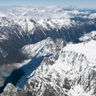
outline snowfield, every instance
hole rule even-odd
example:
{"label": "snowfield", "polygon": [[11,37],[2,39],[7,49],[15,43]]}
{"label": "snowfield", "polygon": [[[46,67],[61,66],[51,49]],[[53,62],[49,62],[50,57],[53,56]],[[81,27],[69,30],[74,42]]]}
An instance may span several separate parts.
{"label": "snowfield", "polygon": [[85,42],[78,44],[70,44],[66,46],[65,50],[75,51],[76,52],[79,54],[80,53],[84,54],[88,59],[89,57],[89,61],[90,59],[95,60],[96,60],[96,52],[94,52],[96,48],[96,41],[92,40],[89,42]]}

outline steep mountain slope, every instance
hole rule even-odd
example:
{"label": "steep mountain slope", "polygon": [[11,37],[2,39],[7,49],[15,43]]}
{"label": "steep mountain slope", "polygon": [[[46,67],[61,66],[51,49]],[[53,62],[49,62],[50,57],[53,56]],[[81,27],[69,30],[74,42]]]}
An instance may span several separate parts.
{"label": "steep mountain slope", "polygon": [[54,40],[49,37],[48,38],[41,41],[37,43],[33,44],[26,45],[20,50],[22,54],[28,58],[30,58],[30,59],[34,57],[38,58],[37,57],[47,56],[49,54],[54,54],[66,45],[66,42],[64,40],[60,39],[56,39]]}
{"label": "steep mountain slope", "polygon": [[11,83],[17,87],[22,88],[23,88],[26,83],[28,79],[28,75],[29,77],[31,73],[35,70],[36,70],[36,69],[41,63],[44,58],[45,57],[49,57],[54,54],[58,53],[66,44],[66,42],[61,39],[58,39],[54,40],[50,38],[48,38],[46,39],[41,41],[35,44],[28,45],[24,46],[21,50],[21,52],[24,56],[24,58],[29,59],[31,59],[26,61],[29,61],[24,64],[20,63],[22,64],[18,64],[18,62],[16,66],[18,67],[19,65],[22,66],[18,69],[13,71],[5,81],[4,85],[0,88],[1,92],[2,92],[5,87],[6,87],[7,83]]}
{"label": "steep mountain slope", "polygon": [[59,55],[58,59],[54,59],[57,58],[54,56],[44,60],[41,65],[32,75],[34,74],[34,76],[32,78],[30,75],[30,79],[25,87],[25,90],[32,92],[32,96],[34,94],[37,96],[48,96],[46,95],[55,96],[75,96],[83,96],[81,95],[88,96],[94,96],[96,95],[95,91],[96,86],[95,82],[96,83],[95,73],[96,73],[95,65],[96,61],[96,53],[94,52],[96,47],[96,41],[91,41],[85,44],[72,44],[68,45],[63,49],[61,51]]}
{"label": "steep mountain slope", "polygon": [[[96,73],[96,55],[95,51],[96,45],[96,41],[92,40],[86,43],[72,44],[68,44],[66,47],[61,50],[59,54],[56,54],[48,58],[45,58],[39,67],[28,77],[29,79],[23,90],[18,90],[14,87],[11,87],[14,85],[8,84],[4,91],[5,92],[0,95],[2,96],[6,96],[6,94],[9,96],[11,96],[14,92],[14,95],[12,96],[19,96],[17,95],[24,96],[95,96],[96,94]],[[9,92],[8,90],[9,88]]]}
{"label": "steep mountain slope", "polygon": [[22,54],[26,54],[28,58],[32,58],[31,62],[25,66],[22,67],[25,73],[25,75],[21,77],[22,78],[18,81],[20,82],[17,82],[16,86],[20,88],[23,88],[26,83],[27,79],[29,79],[30,74],[35,70],[33,69],[35,69],[39,66],[40,66],[41,63],[44,58],[47,57],[47,58],[53,55],[58,54],[61,49],[67,44],[61,39],[52,40],[51,38],[46,38],[48,39],[42,40],[42,41],[35,44],[28,45],[23,48],[22,49],[24,53]]}
{"label": "steep mountain slope", "polygon": [[83,34],[88,33],[91,31],[96,30],[96,20],[94,16],[94,18],[88,17],[92,14],[96,14],[89,11],[84,11],[74,10],[68,11],[61,8],[52,8],[48,7],[44,8],[28,8],[19,7],[15,7],[11,8],[8,8],[0,10],[1,13],[5,15],[1,15],[0,20],[0,50],[1,48],[0,55],[0,64],[6,63],[19,62],[25,59],[23,57],[19,50],[25,45],[32,44],[36,43],[48,37],[50,37],[54,39],[59,38],[61,38],[69,42],[70,41],[75,42],[79,42],[78,38],[82,36]]}
{"label": "steep mountain slope", "polygon": [[85,42],[92,40],[96,40],[96,31],[93,31],[89,33],[84,35],[85,36],[80,37],[79,40]]}

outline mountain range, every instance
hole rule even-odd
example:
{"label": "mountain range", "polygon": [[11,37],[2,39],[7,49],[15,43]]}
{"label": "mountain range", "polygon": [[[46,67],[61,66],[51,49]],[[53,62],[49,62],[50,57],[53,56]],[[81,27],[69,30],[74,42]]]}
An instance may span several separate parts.
{"label": "mountain range", "polygon": [[[94,10],[73,10],[63,9],[65,8],[53,7],[38,8],[28,7],[9,7],[7,8],[1,8],[0,11],[0,77],[1,83],[0,92],[0,96],[96,96],[96,76],[95,78],[96,72],[96,64],[95,66],[96,60],[96,55],[95,51],[96,45],[96,14]],[[7,69],[5,68],[8,67]]]}

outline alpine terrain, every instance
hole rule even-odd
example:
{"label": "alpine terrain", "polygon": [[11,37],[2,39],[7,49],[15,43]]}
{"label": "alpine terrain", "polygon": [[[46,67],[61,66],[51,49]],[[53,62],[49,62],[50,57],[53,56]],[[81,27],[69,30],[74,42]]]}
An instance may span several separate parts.
{"label": "alpine terrain", "polygon": [[54,6],[44,7],[35,8],[35,7],[20,7],[14,6],[16,7],[10,7],[6,6],[5,8],[0,8],[0,96],[96,96],[96,40],[96,11],[94,10],[86,9],[82,10],[78,9],[63,8]]}

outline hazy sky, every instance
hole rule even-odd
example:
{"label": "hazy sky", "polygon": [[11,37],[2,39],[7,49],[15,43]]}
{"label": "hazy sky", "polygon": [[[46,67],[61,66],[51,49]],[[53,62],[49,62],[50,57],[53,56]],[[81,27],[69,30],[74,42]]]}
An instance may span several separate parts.
{"label": "hazy sky", "polygon": [[96,8],[96,0],[0,0],[0,6],[3,5],[9,5],[7,6],[12,5],[26,5],[39,6],[46,6],[53,5],[57,5],[65,7],[71,6],[71,5],[78,8]]}

